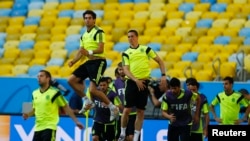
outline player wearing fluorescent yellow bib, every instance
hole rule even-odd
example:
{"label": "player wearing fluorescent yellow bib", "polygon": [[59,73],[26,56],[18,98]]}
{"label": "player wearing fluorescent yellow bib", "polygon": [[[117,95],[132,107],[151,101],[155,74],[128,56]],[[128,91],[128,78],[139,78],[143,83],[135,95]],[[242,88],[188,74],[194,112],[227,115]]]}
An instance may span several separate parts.
{"label": "player wearing fluorescent yellow bib", "polygon": [[73,119],[77,126],[82,130],[83,126],[77,119],[72,111],[69,107],[67,102],[62,95],[59,90],[54,87],[50,85],[51,78],[51,74],[48,71],[44,70],[40,70],[39,74],[38,75],[38,81],[40,86],[41,87],[33,91],[32,96],[33,101],[32,99],[33,106],[32,111],[31,111],[27,113],[23,113],[23,118],[26,119],[31,116],[35,115],[35,131],[33,139],[33,141],[38,141],[42,140],[51,141],[55,141],[56,137],[56,133],[57,125],[59,121],[59,108],[63,108],[64,111]]}
{"label": "player wearing fluorescent yellow bib", "polygon": [[[242,119],[239,118],[240,106],[244,106],[247,107],[248,105],[248,103],[244,100],[244,96],[238,92],[235,91],[231,88],[233,88],[233,84],[234,82],[232,77],[225,77],[223,80],[224,91],[219,93],[213,100],[210,107],[214,118],[219,124],[230,125],[239,124],[244,121],[242,120],[247,118],[246,113],[245,114]],[[219,118],[216,114],[215,109],[216,104],[220,106],[220,114]]]}

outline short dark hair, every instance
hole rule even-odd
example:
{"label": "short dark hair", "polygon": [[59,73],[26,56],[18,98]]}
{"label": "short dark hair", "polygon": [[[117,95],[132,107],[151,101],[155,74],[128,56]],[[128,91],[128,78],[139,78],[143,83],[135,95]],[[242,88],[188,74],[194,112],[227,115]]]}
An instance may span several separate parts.
{"label": "short dark hair", "polygon": [[229,81],[230,84],[233,84],[234,83],[234,79],[232,77],[228,76],[227,76],[222,80],[225,81]]}
{"label": "short dark hair", "polygon": [[45,70],[41,70],[38,72],[44,72],[47,78],[48,76],[51,80],[52,78],[51,73],[49,71]]}
{"label": "short dark hair", "polygon": [[171,87],[180,87],[181,85],[181,83],[179,79],[174,77],[170,80],[170,84],[169,82],[170,86]]}
{"label": "short dark hair", "polygon": [[119,62],[117,66],[120,67],[122,67],[122,65],[123,67],[122,62]]}
{"label": "short dark hair", "polygon": [[186,84],[188,85],[197,86],[197,88],[199,88],[199,84],[197,80],[194,78],[191,77],[186,79]]}
{"label": "short dark hair", "polygon": [[133,33],[138,37],[138,32],[136,30],[132,29],[128,31],[128,33],[132,32]]}
{"label": "short dark hair", "polygon": [[93,18],[94,19],[96,19],[96,13],[94,11],[90,10],[86,10],[83,14],[83,18],[84,18],[86,14],[90,14]]}
{"label": "short dark hair", "polygon": [[[111,78],[109,77],[102,77],[99,82],[100,85],[101,82],[105,82],[108,83],[110,81],[107,81]],[[112,81],[112,78],[111,79]]]}

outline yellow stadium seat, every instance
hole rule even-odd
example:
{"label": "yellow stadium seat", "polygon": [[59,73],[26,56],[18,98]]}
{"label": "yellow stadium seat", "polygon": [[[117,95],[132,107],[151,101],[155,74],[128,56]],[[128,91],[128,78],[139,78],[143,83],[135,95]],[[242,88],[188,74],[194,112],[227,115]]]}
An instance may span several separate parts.
{"label": "yellow stadium seat", "polygon": [[123,19],[133,20],[135,12],[133,11],[121,11],[119,15],[119,18],[120,20]]}
{"label": "yellow stadium seat", "polygon": [[226,28],[223,32],[223,36],[230,36],[231,38],[238,37],[239,29],[240,28],[228,28],[230,27]]}
{"label": "yellow stadium seat", "polygon": [[71,18],[69,17],[59,17],[61,18],[57,18],[55,21],[55,26],[68,26],[71,20]]}
{"label": "yellow stadium seat", "polygon": [[210,45],[208,44],[196,44],[192,47],[191,51],[193,52],[197,52],[200,53],[208,51],[206,50],[209,49]]}
{"label": "yellow stadium seat", "polygon": [[197,81],[212,81],[213,79],[213,75],[212,77],[211,71],[205,70],[200,70],[202,71],[198,71],[195,75],[195,79],[196,77]]}
{"label": "yellow stadium seat", "polygon": [[40,40],[42,41],[37,41],[34,45],[34,50],[36,50],[36,51],[45,49],[46,50],[47,48],[48,50],[51,43],[49,40]]}
{"label": "yellow stadium seat", "polygon": [[101,3],[100,2],[96,3],[91,3],[89,9],[94,10],[103,10],[104,4],[105,3]]}
{"label": "yellow stadium seat", "polygon": [[20,38],[20,41],[26,41],[35,40],[36,34],[34,33],[25,33],[27,34],[23,34]]}
{"label": "yellow stadium seat", "polygon": [[226,28],[228,26],[229,20],[230,19],[217,19],[212,23],[212,27],[219,28]]}
{"label": "yellow stadium seat", "polygon": [[175,63],[173,69],[177,69],[183,71],[188,67],[191,65],[191,61],[179,61]]}
{"label": "yellow stadium seat", "polygon": [[182,22],[183,22],[183,19],[179,18],[175,18],[177,19],[170,19],[166,21],[165,26],[168,27],[172,27],[176,28],[180,27]]}
{"label": "yellow stadium seat", "polygon": [[164,26],[166,27],[162,28],[161,32],[160,30],[160,35],[165,37],[172,36],[174,35],[177,28],[173,27],[168,27]]}
{"label": "yellow stadium seat", "polygon": [[155,69],[160,67],[159,66],[158,63],[151,59],[149,62],[149,65],[151,69]]}
{"label": "yellow stadium seat", "polygon": [[228,23],[228,27],[231,28],[242,28],[244,25],[246,21],[245,19],[233,19]]}
{"label": "yellow stadium seat", "polygon": [[51,50],[46,49],[42,49],[40,50],[35,52],[34,54],[34,58],[39,58],[37,59],[41,58],[46,60],[46,61],[50,58],[51,52]]}
{"label": "yellow stadium seat", "polygon": [[148,11],[139,11],[135,13],[134,18],[134,19],[145,20],[145,21],[149,19],[150,15],[150,12]]}
{"label": "yellow stadium seat", "polygon": [[249,54],[245,56],[244,60],[245,68],[248,73],[250,72],[250,54]]}
{"label": "yellow stadium seat", "polygon": [[175,3],[166,3],[163,9],[163,10],[167,12],[167,13],[175,11],[178,11],[179,4]]}
{"label": "yellow stadium seat", "polygon": [[57,9],[58,8],[59,2],[47,2],[43,5],[43,9],[46,11],[48,10]]}
{"label": "yellow stadium seat", "polygon": [[26,17],[24,16],[20,16],[16,17],[13,17],[9,19],[9,27],[11,25],[12,26],[16,25],[14,26],[20,26],[21,28],[23,24]]}
{"label": "yellow stadium seat", "polygon": [[58,72],[60,68],[60,66],[56,66],[50,65],[52,66],[46,66],[44,69],[50,72],[53,77],[60,75],[58,73]]}
{"label": "yellow stadium seat", "polygon": [[234,13],[230,11],[231,12],[222,12],[218,15],[217,19],[226,19],[230,20],[234,17]]}
{"label": "yellow stadium seat", "polygon": [[165,41],[165,44],[179,44],[182,40],[182,36],[174,36],[176,35],[168,37],[167,37]]}
{"label": "yellow stadium seat", "polygon": [[13,65],[9,64],[1,64],[1,67],[5,69],[0,69],[0,76],[11,76],[12,75],[12,71]]}
{"label": "yellow stadium seat", "polygon": [[235,17],[233,18],[238,19],[248,19],[248,14],[246,13],[235,13]]}
{"label": "yellow stadium seat", "polygon": [[138,38],[140,39],[138,39],[140,44],[148,44],[150,42],[151,36],[147,35],[143,35]]}
{"label": "yellow stadium seat", "polygon": [[167,53],[167,54],[165,58],[165,61],[175,61],[176,62],[181,60],[182,53],[180,52],[171,52]]}
{"label": "yellow stadium seat", "polygon": [[121,11],[133,11],[134,7],[134,3],[132,2],[125,2],[127,3],[123,3],[119,4],[118,10]]}
{"label": "yellow stadium seat", "polygon": [[190,44],[196,44],[198,39],[198,37],[196,36],[188,36],[184,38],[183,38],[181,43]]}
{"label": "yellow stadium seat", "polygon": [[202,12],[200,11],[193,11],[186,13],[185,18],[187,20],[196,20],[196,21],[200,19],[202,15]]}
{"label": "yellow stadium seat", "polygon": [[14,64],[17,65],[25,64],[28,65],[31,60],[31,58],[27,58],[29,57],[25,58],[19,58],[15,60]]}
{"label": "yellow stadium seat", "polygon": [[22,26],[16,25],[11,25],[13,26],[8,26],[6,30],[6,33],[9,34],[17,34],[21,33]]}
{"label": "yellow stadium seat", "polygon": [[19,41],[21,36],[21,34],[16,33],[14,34],[7,34],[6,38],[4,39],[7,41]]}
{"label": "yellow stadium seat", "polygon": [[53,27],[55,23],[56,19],[55,17],[47,17],[40,20],[40,26],[44,26]]}
{"label": "yellow stadium seat", "polygon": [[114,10],[110,10],[106,12],[105,11],[103,19],[106,20],[118,20],[119,16],[119,13],[121,12]]}
{"label": "yellow stadium seat", "polygon": [[240,46],[239,47],[239,51],[242,51],[246,54],[250,54],[250,45],[242,45]]}
{"label": "yellow stadium seat", "polygon": [[220,69],[220,75],[223,79],[224,78],[227,76],[233,77],[233,79],[236,75],[236,67],[237,63],[235,62],[225,62],[221,64]]}
{"label": "yellow stadium seat", "polygon": [[209,3],[198,3],[194,5],[193,10],[194,11],[206,12],[210,10],[210,8],[211,4]]}
{"label": "yellow stadium seat", "polygon": [[115,27],[118,28],[124,28],[128,29],[130,25],[130,19],[120,19],[115,22]]}
{"label": "yellow stadium seat", "polygon": [[61,67],[58,71],[58,75],[59,75],[63,78],[67,78],[72,74],[73,70],[74,69],[67,66],[65,66]]}
{"label": "yellow stadium seat", "polygon": [[150,41],[150,42],[155,43],[157,43],[164,44],[165,40],[165,37],[163,36],[155,36],[157,37],[152,37]]}
{"label": "yellow stadium seat", "polygon": [[5,49],[3,56],[5,58],[12,58],[16,59],[19,55],[20,54],[20,50],[19,49],[11,48],[9,49]]}
{"label": "yellow stadium seat", "polygon": [[203,53],[199,53],[197,59],[198,62],[203,62],[208,63],[212,61],[214,56],[214,54],[210,52],[201,52]]}
{"label": "yellow stadium seat", "polygon": [[250,12],[250,4],[244,4],[243,6],[242,4],[241,11],[242,13],[246,13],[249,14]]}
{"label": "yellow stadium seat", "polygon": [[224,62],[228,62],[228,59],[230,55],[229,53],[221,53],[217,55],[216,54],[214,58],[216,58],[221,59],[219,60],[223,63]]}
{"label": "yellow stadium seat", "polygon": [[198,44],[212,44],[215,38],[214,36],[203,36],[198,39]]}
{"label": "yellow stadium seat", "polygon": [[113,10],[118,10],[119,6],[119,3],[106,3],[103,8],[105,12],[106,11]]}
{"label": "yellow stadium seat", "polygon": [[9,22],[9,19],[11,18],[7,17],[1,17],[0,21],[0,25],[7,26],[8,26]]}
{"label": "yellow stadium seat", "polygon": [[190,27],[181,27],[177,28],[177,30],[175,31],[175,35],[178,36],[182,36],[184,38],[187,36],[189,36],[191,32],[192,28]]}
{"label": "yellow stadium seat", "polygon": [[7,8],[5,9],[11,8],[12,8],[12,7],[14,3],[13,1],[1,1],[0,4],[0,8],[2,9]]}
{"label": "yellow stadium seat", "polygon": [[51,36],[51,42],[58,41],[65,41],[66,35],[67,34],[55,34]]}
{"label": "yellow stadium seat", "polygon": [[50,59],[51,58],[61,58],[66,59],[67,55],[67,50],[61,49],[57,49],[59,50],[52,50],[51,55]]}
{"label": "yellow stadium seat", "polygon": [[55,26],[51,28],[51,32],[50,32],[52,35],[65,34],[66,30],[67,27],[62,25],[58,26]]}
{"label": "yellow stadium seat", "polygon": [[167,13],[167,19],[171,19],[182,18],[180,19],[184,18],[184,12],[182,11],[175,11]]}
{"label": "yellow stadium seat", "polygon": [[24,64],[19,64],[21,65],[17,65],[13,66],[12,70],[12,74],[16,76],[22,74],[27,74],[29,66],[30,65]]}
{"label": "yellow stadium seat", "polygon": [[156,51],[157,54],[163,61],[165,57],[166,57],[167,53],[166,51]]}
{"label": "yellow stadium seat", "polygon": [[35,58],[31,60],[29,64],[30,66],[37,65],[46,65],[46,62],[49,61],[44,58]]}
{"label": "yellow stadium seat", "polygon": [[114,43],[115,42],[107,41],[109,42],[105,42],[105,50],[110,51],[113,49]]}
{"label": "yellow stadium seat", "polygon": [[222,28],[211,28],[207,31],[207,35],[210,36],[215,36],[213,37],[221,36],[223,33],[224,29]]}
{"label": "yellow stadium seat", "polygon": [[149,7],[149,3],[135,3],[134,8],[133,12],[134,10],[134,12],[143,11],[147,11]]}
{"label": "yellow stadium seat", "polygon": [[7,48],[13,49],[11,48],[17,49],[19,45],[20,41],[18,40],[9,40],[11,41],[6,41],[3,46],[4,48],[5,49],[9,49]]}
{"label": "yellow stadium seat", "polygon": [[174,49],[176,45],[174,44],[162,44],[162,46],[160,50],[163,51],[170,52],[174,51]]}
{"label": "yellow stadium seat", "polygon": [[219,14],[218,12],[210,11],[206,12],[204,12],[201,17],[201,19],[213,19],[213,20],[217,19],[217,18]]}
{"label": "yellow stadium seat", "polygon": [[232,0],[217,0],[218,4],[219,3],[231,4],[232,2]]}
{"label": "yellow stadium seat", "polygon": [[39,26],[36,31],[37,34],[50,34],[51,27],[47,26]]}
{"label": "yellow stadium seat", "polygon": [[41,20],[49,18],[54,18],[55,20],[58,16],[59,11],[56,9],[47,9],[49,10],[44,10],[43,15],[42,14],[43,18]]}
{"label": "yellow stadium seat", "polygon": [[28,17],[42,17],[44,10],[42,9],[32,9],[28,11]]}
{"label": "yellow stadium seat", "polygon": [[51,39],[51,34],[38,34],[35,39],[37,41],[46,41],[46,40],[50,41]]}
{"label": "yellow stadium seat", "polygon": [[194,28],[196,25],[197,20],[193,19],[187,19],[189,20],[185,20],[181,23],[181,27],[189,27]]}
{"label": "yellow stadium seat", "polygon": [[152,35],[150,36],[155,36],[159,35],[161,28],[159,27],[148,27],[150,28],[146,28],[144,32],[144,35],[150,35],[148,36]]}
{"label": "yellow stadium seat", "polygon": [[231,39],[229,43],[230,44],[235,44],[239,46],[240,45],[242,45],[245,39],[245,37],[238,37],[240,36],[232,38]]}
{"label": "yellow stadium seat", "polygon": [[50,47],[49,45],[49,49],[53,51],[56,50],[64,49],[65,43],[64,41],[54,41],[56,42],[51,42]]}
{"label": "yellow stadium seat", "polygon": [[226,10],[227,12],[240,13],[241,11],[241,9],[242,5],[240,4],[232,3],[228,5],[227,6]]}
{"label": "yellow stadium seat", "polygon": [[61,11],[62,10],[70,10],[74,8],[74,2],[62,2],[64,3],[60,3],[57,8],[59,8],[57,9]]}
{"label": "yellow stadium seat", "polygon": [[[28,49],[24,50],[21,50],[19,55],[19,59],[22,58],[30,58],[30,59],[34,57],[35,50],[33,49]],[[18,60],[18,59],[17,58],[17,60]]]}
{"label": "yellow stadium seat", "polygon": [[70,22],[70,25],[74,25],[83,26],[85,25],[82,18],[72,18]]}
{"label": "yellow stadium seat", "polygon": [[89,9],[90,5],[89,1],[83,2],[85,1],[77,1],[79,2],[75,2],[75,4],[73,8],[73,9],[77,11],[77,10],[88,9]]}
{"label": "yellow stadium seat", "polygon": [[190,66],[192,69],[193,70],[195,70],[197,72],[203,69],[204,63],[202,62],[194,61],[196,62],[192,62]]}
{"label": "yellow stadium seat", "polygon": [[172,61],[164,61],[164,64],[167,71],[173,69],[173,67],[176,62]]}
{"label": "yellow stadium seat", "polygon": [[19,59],[11,58],[0,58],[0,65],[7,64],[11,64],[12,65],[16,62],[14,61]]}
{"label": "yellow stadium seat", "polygon": [[169,69],[171,70],[167,70],[166,73],[167,76],[179,78],[179,77],[183,75],[182,74],[183,72],[181,70],[177,69],[178,70],[174,69]]}
{"label": "yellow stadium seat", "polygon": [[177,51],[182,53],[183,54],[187,52],[191,51],[192,45],[192,44],[185,43],[182,43],[178,44],[175,48],[176,53]]}
{"label": "yellow stadium seat", "polygon": [[230,53],[228,54],[236,53],[239,48],[239,46],[235,44],[227,44],[229,45],[224,45],[224,48],[221,49],[224,49],[220,52]]}
{"label": "yellow stadium seat", "polygon": [[233,3],[238,4],[247,4],[247,0],[233,0]]}
{"label": "yellow stadium seat", "polygon": [[108,76],[112,78],[113,79],[115,79],[115,72],[116,66],[111,66],[113,67],[109,67],[105,70],[104,75],[104,76]]}
{"label": "yellow stadium seat", "polygon": [[[66,32],[66,35],[77,34],[79,34],[82,27],[83,26],[77,25],[72,25],[68,26],[65,32]],[[106,32],[105,29],[104,31]],[[102,28],[103,28],[103,27],[102,26]]]}
{"label": "yellow stadium seat", "polygon": [[123,35],[127,35],[127,29],[125,28],[115,28],[112,30],[113,40],[114,42],[118,42],[121,36],[122,37]]}
{"label": "yellow stadium seat", "polygon": [[215,54],[219,54],[222,50],[224,47],[224,45],[220,44],[214,44],[210,45],[210,47],[206,50]]}
{"label": "yellow stadium seat", "polygon": [[28,26],[24,26],[21,30],[22,34],[31,33],[33,33],[37,31],[35,30],[39,27],[36,25],[26,25]]}
{"label": "yellow stadium seat", "polygon": [[156,20],[160,22],[161,24],[164,23],[165,19],[166,21],[166,12],[164,11],[158,11],[154,10],[156,11],[152,11],[149,18],[152,20]]}
{"label": "yellow stadium seat", "polygon": [[159,11],[163,10],[165,4],[163,3],[151,3],[149,6],[148,10],[152,12],[156,10],[160,10]]}
{"label": "yellow stadium seat", "polygon": [[172,3],[176,4],[180,4],[184,2],[184,0],[169,0],[168,2],[172,4]]}

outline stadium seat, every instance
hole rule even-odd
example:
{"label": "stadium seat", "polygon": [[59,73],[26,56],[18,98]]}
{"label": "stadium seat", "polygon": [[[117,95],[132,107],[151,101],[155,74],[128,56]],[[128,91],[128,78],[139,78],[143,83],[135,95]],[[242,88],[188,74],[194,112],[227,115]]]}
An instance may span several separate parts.
{"label": "stadium seat", "polygon": [[51,66],[46,66],[44,69],[50,72],[53,77],[53,78],[57,77],[61,77],[60,76],[58,73],[58,72],[60,68],[60,66],[54,65],[49,65]]}
{"label": "stadium seat", "polygon": [[245,28],[240,29],[239,34],[239,36],[242,36],[246,38],[250,37],[250,28],[245,27]]}
{"label": "stadium seat", "polygon": [[204,63],[202,62],[195,61],[193,62],[192,62],[190,66],[192,69],[193,70],[195,70],[197,72],[201,70],[203,70]]}
{"label": "stadium seat", "polygon": [[187,52],[191,51],[192,45],[192,44],[185,43],[181,43],[177,45],[176,45],[175,49],[176,53],[177,51],[182,53],[183,54]]}
{"label": "stadium seat", "polygon": [[144,34],[144,35],[148,35],[155,36],[159,35],[161,28],[159,27],[149,27],[145,29]]}
{"label": "stadium seat", "polygon": [[33,49],[35,42],[32,40],[28,41],[21,41],[19,44],[18,48],[21,50]]}
{"label": "stadium seat", "polygon": [[209,3],[198,3],[194,5],[193,10],[194,11],[206,12],[210,10],[210,8],[211,4]]}
{"label": "stadium seat", "polygon": [[67,66],[62,66],[64,67],[60,67],[60,69],[58,71],[58,75],[63,78],[67,78],[68,77],[72,74],[73,70],[73,69]]}
{"label": "stadium seat", "polygon": [[181,61],[181,59],[182,53],[180,52],[171,52],[167,53],[167,54],[164,60],[167,61],[173,61],[178,62],[176,61]]}
{"label": "stadium seat", "polygon": [[214,56],[214,54],[210,52],[202,52],[204,53],[199,53],[198,58],[197,56],[197,61],[200,62],[208,63],[212,61]]}
{"label": "stadium seat", "polygon": [[187,53],[183,54],[181,59],[182,61],[186,61],[195,62],[197,60],[198,54],[197,52],[185,52]]}
{"label": "stadium seat", "polygon": [[59,58],[66,59],[67,55],[67,50],[63,49],[54,49],[56,50],[52,50],[50,57],[51,58]]}
{"label": "stadium seat", "polygon": [[147,46],[148,46],[154,50],[155,51],[160,51],[161,45],[160,43],[148,43]]}
{"label": "stadium seat", "polygon": [[65,45],[65,42],[63,41],[54,41],[56,42],[52,42],[49,47],[49,49],[53,51],[58,50],[64,49]]}
{"label": "stadium seat", "polygon": [[9,64],[1,64],[1,68],[2,67],[5,69],[0,69],[0,76],[13,76],[12,71],[13,65]]}
{"label": "stadium seat", "polygon": [[14,64],[17,65],[29,65],[29,63],[31,60],[31,58],[26,57],[24,58],[19,58],[15,60]]}
{"label": "stadium seat", "polygon": [[37,77],[38,72],[46,67],[43,65],[32,65],[34,66],[30,66],[28,70],[28,75],[31,77]]}
{"label": "stadium seat", "polygon": [[167,13],[167,19],[174,19],[179,18],[183,19],[184,17],[184,12],[182,11],[175,11]]}
{"label": "stadium seat", "polygon": [[174,69],[169,69],[171,70],[167,70],[166,75],[172,77],[180,78],[180,75],[181,77],[183,72],[182,71],[177,69],[178,70]]}
{"label": "stadium seat", "polygon": [[167,38],[166,37],[165,44],[175,44],[175,45],[180,43],[182,40],[182,36],[171,36]]}
{"label": "stadium seat", "polygon": [[49,49],[49,46],[51,42],[47,40],[40,40],[42,41],[37,41],[34,46],[34,50],[36,50],[36,51],[45,49],[45,50]]}
{"label": "stadium seat", "polygon": [[0,16],[3,17],[9,17],[11,14],[11,9],[7,8],[9,9],[0,9]]}
{"label": "stadium seat", "polygon": [[178,10],[179,11],[183,11],[185,13],[191,12],[192,11],[195,4],[193,3],[183,3],[179,5]]}
{"label": "stadium seat", "polygon": [[229,36],[219,36],[215,38],[213,43],[216,44],[220,44],[225,45],[229,44],[229,43],[231,39],[231,37]]}
{"label": "stadium seat", "polygon": [[62,58],[54,58],[56,57],[52,58],[45,64],[48,66],[62,66],[64,63],[64,59]]}
{"label": "stadium seat", "polygon": [[168,27],[176,28],[180,27],[182,22],[183,22],[183,19],[181,18],[177,18],[175,19],[168,19],[165,24],[165,27],[169,28]]}
{"label": "stadium seat", "polygon": [[211,4],[210,11],[215,12],[220,12],[218,13],[222,12],[225,12],[226,10],[227,4],[223,3],[216,3],[212,5]]}
{"label": "stadium seat", "polygon": [[125,42],[118,42],[114,45],[113,50],[115,51],[122,52],[129,48],[130,44],[129,46],[129,43]]}
{"label": "stadium seat", "polygon": [[43,9],[44,2],[42,1],[34,1],[30,2],[28,6],[28,10],[37,9]]}
{"label": "stadium seat", "polygon": [[0,62],[1,66],[3,64],[8,64],[13,65],[14,64],[16,59],[14,58],[0,58]]}
{"label": "stadium seat", "polygon": [[208,11],[209,12],[204,12],[201,17],[201,19],[213,19],[213,20],[217,19],[217,18],[219,14],[218,12]]}
{"label": "stadium seat", "polygon": [[196,21],[200,19],[202,14],[202,12],[198,11],[191,11],[187,13],[186,12],[185,19],[186,20],[195,20]]}
{"label": "stadium seat", "polygon": [[17,76],[21,74],[27,74],[29,67],[29,65],[25,64],[21,64],[19,65],[14,65],[12,69],[12,74],[15,76]]}
{"label": "stadium seat", "polygon": [[233,79],[236,75],[236,62],[225,62],[221,64],[220,69],[220,75],[223,79],[224,78],[227,76],[233,77]]}
{"label": "stadium seat", "polygon": [[16,59],[19,55],[20,54],[20,50],[19,49],[11,48],[9,49],[5,49],[3,56],[5,58],[12,58]]}
{"label": "stadium seat", "polygon": [[214,28],[218,27],[216,28],[223,28],[221,29],[225,28],[224,29],[228,26],[229,20],[230,19],[217,19],[213,22],[212,27]]}
{"label": "stadium seat", "polygon": [[143,3],[145,2],[141,3],[135,3],[134,8],[133,12],[134,10],[134,12],[143,11],[147,11],[149,7],[149,3]]}
{"label": "stadium seat", "polygon": [[202,19],[198,21],[197,20],[196,27],[199,28],[211,28],[213,21],[212,19]]}
{"label": "stadium seat", "polygon": [[[33,49],[29,49],[25,50],[21,50],[19,55],[19,59],[22,58],[28,58],[32,59],[34,56],[35,50]],[[18,59],[17,58],[17,60],[18,60]]]}
{"label": "stadium seat", "polygon": [[156,69],[152,69],[150,73],[150,77],[154,79],[157,79],[161,77],[161,70],[158,68],[154,68]]}
{"label": "stadium seat", "polygon": [[76,11],[79,10],[85,9],[89,9],[90,5],[89,1],[75,1],[75,4],[73,9]]}
{"label": "stadium seat", "polygon": [[245,68],[249,74],[250,70],[250,54],[246,55],[244,59]]}
{"label": "stadium seat", "polygon": [[198,39],[198,44],[212,44],[214,41],[215,37],[213,36],[203,36]]}
{"label": "stadium seat", "polygon": [[205,70],[202,70],[198,71],[195,75],[195,79],[196,77],[197,81],[212,81],[213,79],[213,77],[211,71]]}
{"label": "stadium seat", "polygon": [[177,28],[177,30],[175,32],[176,37],[177,36],[182,36],[180,37],[184,38],[190,35],[192,28],[190,27],[181,27]]}
{"label": "stadium seat", "polygon": [[178,70],[184,71],[185,69],[191,65],[191,61],[179,61],[174,64],[173,69]]}

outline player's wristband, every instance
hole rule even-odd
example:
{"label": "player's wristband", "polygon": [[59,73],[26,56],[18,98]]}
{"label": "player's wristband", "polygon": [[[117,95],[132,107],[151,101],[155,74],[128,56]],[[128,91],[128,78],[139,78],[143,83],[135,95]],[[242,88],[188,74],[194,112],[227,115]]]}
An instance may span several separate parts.
{"label": "player's wristband", "polygon": [[93,55],[93,51],[92,50],[88,50],[89,55]]}
{"label": "player's wristband", "polygon": [[164,73],[162,73],[161,76],[166,76],[166,74]]}

